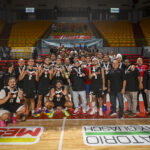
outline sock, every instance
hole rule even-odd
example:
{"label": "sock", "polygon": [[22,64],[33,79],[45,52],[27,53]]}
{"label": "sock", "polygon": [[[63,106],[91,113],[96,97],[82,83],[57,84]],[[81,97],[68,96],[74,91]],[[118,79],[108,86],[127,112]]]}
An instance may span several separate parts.
{"label": "sock", "polygon": [[39,111],[41,111],[41,108],[39,108]]}
{"label": "sock", "polygon": [[35,113],[35,110],[32,110],[32,114]]}
{"label": "sock", "polygon": [[96,107],[95,106],[95,102],[92,102],[92,108]]}

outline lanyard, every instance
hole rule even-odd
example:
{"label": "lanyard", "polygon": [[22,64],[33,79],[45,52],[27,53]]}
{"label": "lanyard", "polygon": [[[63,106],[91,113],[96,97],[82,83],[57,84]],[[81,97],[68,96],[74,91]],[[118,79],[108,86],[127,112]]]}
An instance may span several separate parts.
{"label": "lanyard", "polygon": [[143,67],[142,65],[141,70],[138,66],[137,68],[141,74],[142,70],[143,72]]}
{"label": "lanyard", "polygon": [[127,74],[131,67],[131,65],[125,70],[125,74]]}

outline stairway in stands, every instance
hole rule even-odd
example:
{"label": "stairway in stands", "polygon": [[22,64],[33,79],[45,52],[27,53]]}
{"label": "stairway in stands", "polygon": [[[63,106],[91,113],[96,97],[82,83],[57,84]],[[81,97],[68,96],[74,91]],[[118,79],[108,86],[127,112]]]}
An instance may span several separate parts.
{"label": "stairway in stands", "polygon": [[133,23],[132,26],[135,40],[136,44],[137,47],[142,46],[143,46],[147,45],[146,41],[140,26],[139,23]]}
{"label": "stairway in stands", "polygon": [[5,23],[4,27],[0,35],[0,46],[8,46],[8,42],[10,33],[11,32],[12,24],[10,23]]}
{"label": "stairway in stands", "polygon": [[35,46],[40,47],[41,43],[41,39],[47,39],[51,32],[51,29],[52,23],[41,37],[35,44]]}
{"label": "stairway in stands", "polygon": [[109,45],[107,41],[106,42],[106,38],[105,40],[104,38],[97,29],[93,23],[89,23],[89,25],[91,29],[92,30],[94,35],[96,38],[100,38],[104,39],[103,43],[103,47],[109,47]]}

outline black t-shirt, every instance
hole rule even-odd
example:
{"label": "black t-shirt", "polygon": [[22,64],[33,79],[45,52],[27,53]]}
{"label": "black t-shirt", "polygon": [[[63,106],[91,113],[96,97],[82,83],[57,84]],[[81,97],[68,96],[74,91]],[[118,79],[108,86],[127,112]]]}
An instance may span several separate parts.
{"label": "black t-shirt", "polygon": [[123,70],[118,68],[117,70],[111,69],[108,75],[108,80],[110,80],[110,87],[111,93],[117,92],[121,92],[123,85],[123,81],[127,79],[126,78]]}
{"label": "black t-shirt", "polygon": [[136,69],[133,71],[132,72],[130,68],[132,67],[130,65],[129,67],[125,69],[126,79],[126,91],[134,92],[132,91],[138,91],[138,77],[140,77],[140,72]]}
{"label": "black t-shirt", "polygon": [[144,72],[143,80],[144,88],[145,89],[146,89],[150,90],[150,68]]}

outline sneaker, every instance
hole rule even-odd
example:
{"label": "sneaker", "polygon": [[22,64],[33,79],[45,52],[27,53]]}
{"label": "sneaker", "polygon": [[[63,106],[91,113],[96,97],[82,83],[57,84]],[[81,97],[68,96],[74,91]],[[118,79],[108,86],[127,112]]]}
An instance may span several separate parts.
{"label": "sneaker", "polygon": [[124,117],[123,116],[119,116],[118,119],[124,119]]}
{"label": "sneaker", "polygon": [[16,122],[16,117],[11,117],[12,123],[15,124],[16,124],[17,120]]}
{"label": "sneaker", "polygon": [[31,116],[35,118],[37,118],[38,117],[36,113],[31,113]]}
{"label": "sneaker", "polygon": [[6,122],[2,120],[0,122],[0,126],[2,127],[6,127]]}
{"label": "sneaker", "polygon": [[96,113],[96,109],[95,111],[94,107],[90,113],[90,115],[94,115]]}
{"label": "sneaker", "polygon": [[135,117],[136,115],[137,114],[132,112],[127,115],[130,117]]}
{"label": "sneaker", "polygon": [[130,114],[132,112],[128,110],[127,110],[123,113],[126,114]]}
{"label": "sneaker", "polygon": [[40,117],[41,115],[41,109],[39,109],[37,113],[37,117]]}
{"label": "sneaker", "polygon": [[102,109],[99,109],[99,116],[103,116],[103,112]]}
{"label": "sneaker", "polygon": [[64,116],[69,117],[70,115],[68,111],[64,109],[61,111],[66,115]]}
{"label": "sneaker", "polygon": [[86,110],[84,108],[82,111],[83,114],[86,114]]}
{"label": "sneaker", "polygon": [[25,114],[21,114],[19,119],[17,119],[17,122],[21,122],[26,120],[26,115]]}
{"label": "sneaker", "polygon": [[50,115],[50,113],[46,108],[44,114],[48,116]]}
{"label": "sneaker", "polygon": [[76,107],[73,113],[73,115],[77,115],[79,113],[79,109],[77,108]]}
{"label": "sneaker", "polygon": [[52,118],[54,116],[55,110],[52,110],[52,111],[49,116],[49,118]]}
{"label": "sneaker", "polygon": [[117,115],[117,113],[115,113],[111,112],[110,115],[112,117]]}

